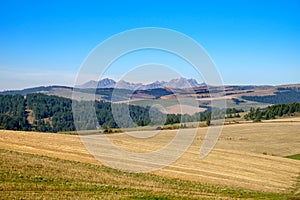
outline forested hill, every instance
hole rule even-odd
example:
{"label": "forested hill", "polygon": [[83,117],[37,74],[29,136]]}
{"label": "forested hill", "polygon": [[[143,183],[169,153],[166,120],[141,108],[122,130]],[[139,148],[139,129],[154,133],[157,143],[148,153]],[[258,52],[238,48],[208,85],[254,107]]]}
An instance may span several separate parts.
{"label": "forested hill", "polygon": [[[19,95],[0,95],[0,129],[51,132],[74,131],[75,129],[72,107],[72,100],[67,98],[53,96],[37,93],[25,96]],[[210,121],[211,112],[201,113],[196,113],[193,115],[169,114],[166,116],[159,111],[149,107],[143,107],[124,104],[114,104],[114,109],[119,116],[117,124],[112,113],[111,102],[97,101],[93,102],[89,101],[80,101],[76,111],[82,113],[76,121],[80,125],[80,129],[85,130],[95,130],[99,124],[104,129],[123,127],[124,128],[136,126],[155,125],[162,125],[173,124],[197,121]],[[296,112],[300,112],[300,103],[296,103],[289,104],[284,104],[274,105],[262,110],[252,108],[249,113],[245,115],[245,119],[259,121],[262,119],[273,119],[285,115],[291,115]],[[95,106],[96,115],[97,119],[93,121],[88,119],[89,112],[84,112],[87,104]],[[236,116],[239,111],[231,109],[226,110],[227,117],[232,115]],[[119,113],[127,113],[128,110],[133,123],[129,123],[128,117]],[[150,120],[149,112],[157,121]],[[220,111],[221,115],[225,111]]]}
{"label": "forested hill", "polygon": [[275,93],[271,95],[259,96],[243,96],[240,98],[250,101],[259,102],[263,103],[278,104],[289,104],[295,102],[300,102],[300,88],[287,88],[279,87]]}
{"label": "forested hill", "polygon": [[251,120],[258,121],[265,120],[274,119],[277,117],[281,117],[285,115],[289,116],[293,116],[295,112],[296,113],[299,113],[300,111],[300,103],[294,102],[295,103],[287,104],[279,104],[270,106],[265,109],[261,110],[260,108],[255,108],[257,109],[251,108],[250,111],[243,117],[247,120]]}
{"label": "forested hill", "polygon": [[[48,132],[74,131],[75,129],[72,107],[72,100],[67,98],[36,93],[23,96],[19,94],[13,95],[0,95],[0,129],[33,131]],[[114,104],[114,109],[117,114],[118,112],[118,122],[117,124],[112,113],[111,102],[97,101],[94,102],[90,101],[74,101],[81,106],[76,106],[77,112],[81,114],[76,121],[82,130],[95,130],[99,124],[103,129],[116,128],[124,128],[136,126],[141,126],[152,125],[158,126],[172,124],[176,124],[181,122],[204,121],[210,118],[210,113],[196,113],[193,115],[170,114],[166,115],[155,109],[148,106],[144,107],[124,104]],[[87,108],[87,105],[95,106],[97,121],[85,120],[90,118],[83,115],[88,115],[92,114],[82,109]],[[131,120],[126,116],[121,113],[127,113],[129,109],[129,111]],[[150,113],[155,118],[150,119]]]}
{"label": "forested hill", "polygon": [[[47,95],[38,93],[39,94],[28,94],[27,96],[17,95],[0,95],[0,129],[19,130],[49,132],[71,131],[75,130],[72,109],[72,100],[60,97]],[[97,101],[94,103],[98,122],[101,126],[106,128],[116,128],[117,126],[112,115],[111,108],[111,103],[101,101]],[[142,126],[150,123],[149,112],[150,107],[142,107],[129,105],[129,109],[131,118],[136,124]],[[88,121],[83,121],[84,126],[83,129],[95,129],[94,124]],[[128,106],[124,104],[118,104],[116,109],[124,109]],[[158,116],[162,113],[156,111]],[[89,102],[80,102],[83,103],[91,103]]]}
{"label": "forested hill", "polygon": [[64,90],[62,89],[70,90],[70,91],[74,89],[72,87],[64,86],[41,86],[39,87],[29,88],[21,90],[12,90],[4,91],[0,92],[0,95],[7,95],[7,94],[11,95],[15,95],[19,94],[22,95],[26,95],[36,93],[42,93],[44,92],[48,94],[49,93],[55,91],[55,89]]}
{"label": "forested hill", "polygon": [[[13,95],[0,95],[0,129],[33,131],[48,132],[55,132],[72,131],[76,130],[72,110],[72,99],[38,93],[23,96],[19,94]],[[81,130],[95,130],[99,124],[103,129],[118,128],[124,128],[138,126],[154,125],[158,127],[163,125],[176,124],[181,122],[204,121],[210,118],[210,113],[196,113],[193,115],[170,114],[166,115],[155,109],[149,106],[145,107],[123,104],[114,104],[114,109],[117,114],[118,112],[118,122],[117,124],[112,113],[111,103],[102,101],[74,101],[81,106],[76,106],[77,112],[81,114],[76,121]],[[91,105],[95,107],[97,120],[88,120],[89,116],[91,112],[86,112],[87,105]],[[129,112],[131,120],[129,120],[128,116],[121,114]],[[156,116],[150,120],[150,116]]]}

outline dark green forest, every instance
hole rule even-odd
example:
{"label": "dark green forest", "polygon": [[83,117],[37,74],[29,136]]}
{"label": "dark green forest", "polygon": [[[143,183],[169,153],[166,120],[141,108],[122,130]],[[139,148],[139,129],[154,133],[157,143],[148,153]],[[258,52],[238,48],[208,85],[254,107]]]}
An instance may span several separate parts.
{"label": "dark green forest", "polygon": [[[149,107],[144,107],[122,104],[113,104],[114,111],[113,113],[111,103],[102,101],[94,101],[96,102],[87,101],[75,102],[76,104],[80,104],[80,106],[76,106],[77,112],[82,114],[78,116],[78,120],[73,118],[72,105],[72,100],[65,98],[38,93],[34,94],[29,94],[26,96],[18,95],[0,95],[0,129],[47,132],[55,132],[72,131],[76,130],[74,120],[78,123],[81,130],[93,130],[97,129],[99,125],[104,129],[115,128],[124,128],[137,126],[156,125],[162,125],[173,124],[183,122],[204,121],[210,117],[210,113],[197,113],[194,115],[169,114],[167,115],[163,114],[157,110],[154,110]],[[86,120],[90,118],[89,114],[92,113],[85,110],[91,104],[95,108],[97,120]],[[31,113],[33,119],[31,123],[29,123],[28,117]],[[123,115],[128,109],[129,115]],[[151,120],[149,113],[155,117]]]}
{"label": "dark green forest", "polygon": [[295,103],[287,104],[279,104],[270,106],[263,110],[259,108],[251,108],[249,113],[244,116],[245,119],[248,120],[260,121],[263,119],[265,120],[274,119],[277,117],[281,117],[285,115],[289,115],[290,116],[294,115],[294,113],[300,112],[300,103],[294,102]]}
{"label": "dark green forest", "polygon": [[27,121],[26,106],[26,99],[24,99],[24,96],[20,95],[0,95],[0,128],[2,129],[15,130],[29,130],[30,126]]}
{"label": "dark green forest", "polygon": [[[28,94],[26,97],[21,95],[0,95],[0,129],[33,131],[48,132],[72,131],[76,130],[75,128],[72,110],[72,100],[65,98],[37,93],[38,94]],[[88,102],[77,102],[82,109],[86,108],[85,104],[93,104],[95,107],[97,120],[100,126],[104,128],[118,128],[118,126],[114,119],[112,112],[111,103],[102,101]],[[142,107],[130,105],[129,110],[130,116],[135,125],[142,126],[150,124],[149,111],[150,107]],[[82,128],[87,130],[92,129],[96,129],[96,123],[92,121],[86,121],[87,117],[82,115],[81,118],[76,121],[85,125]],[[124,109],[128,108],[128,106],[124,104],[119,104],[115,106],[116,112],[124,113]],[[134,124],[125,124],[126,118],[120,118],[118,124],[122,123],[122,127],[130,127]],[[32,111],[34,119],[33,123],[29,124],[28,119],[28,115]],[[160,112],[155,111],[154,115],[159,116]],[[79,110],[78,112],[86,113],[84,110]]]}
{"label": "dark green forest", "polygon": [[275,92],[274,95],[262,96],[242,96],[242,98],[249,101],[253,101],[257,102],[275,104],[289,104],[295,102],[300,102],[300,93],[299,88],[278,88],[279,91]]}
{"label": "dark green forest", "polygon": [[[125,128],[130,127],[151,125],[153,126],[170,125],[180,123],[202,121],[210,121],[211,116],[211,112],[200,113],[196,113],[193,115],[170,114],[166,115],[148,106],[144,107],[124,104],[112,104],[108,102],[100,101],[91,102],[93,101],[74,101],[73,103],[78,104],[75,108],[77,113],[81,113],[74,119],[72,108],[72,100],[66,98],[38,93],[34,93],[23,96],[18,94],[14,95],[0,95],[0,129],[47,132],[54,132],[75,131],[76,129],[83,130],[94,130],[99,128],[99,124],[103,129],[118,128]],[[91,107],[95,108],[97,120],[90,120],[92,119],[93,110],[87,111],[86,109]],[[221,117],[225,112],[219,112]],[[235,109],[227,111],[230,112],[235,112]],[[129,115],[123,114],[129,111]],[[75,127],[74,121],[76,121],[77,127]],[[112,110],[112,105],[114,105]]]}
{"label": "dark green forest", "polygon": [[[79,106],[75,106],[76,112],[81,114],[74,119],[72,109],[72,100],[65,98],[37,93],[24,96],[18,94],[14,95],[0,95],[0,129],[48,132],[55,132],[74,131],[79,128],[81,130],[94,130],[99,128],[99,124],[103,129],[118,128],[122,128],[151,125],[154,126],[169,125],[189,122],[206,121],[209,125],[212,116],[216,119],[221,118],[225,116],[229,117],[238,117],[239,113],[243,111],[233,108],[229,108],[225,111],[219,110],[215,110],[213,116],[211,108],[203,113],[196,113],[193,115],[183,114],[164,114],[148,106],[144,107],[124,104],[113,104],[103,101],[73,101]],[[251,108],[250,112],[244,116],[246,120],[250,120],[259,121],[263,119],[272,119],[286,115],[292,115],[296,112],[300,112],[300,103],[292,103],[290,104],[282,104],[270,106],[265,110]],[[89,107],[93,107],[96,112],[86,110]],[[94,113],[96,113],[96,118],[89,117]],[[77,127],[75,127],[74,121],[76,121]],[[123,114],[129,112],[129,115]]]}

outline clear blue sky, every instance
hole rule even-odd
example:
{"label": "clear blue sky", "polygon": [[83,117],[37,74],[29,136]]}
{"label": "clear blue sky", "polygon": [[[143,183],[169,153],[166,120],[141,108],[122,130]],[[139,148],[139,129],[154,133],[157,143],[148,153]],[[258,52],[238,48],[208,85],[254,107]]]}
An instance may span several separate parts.
{"label": "clear blue sky", "polygon": [[253,0],[227,1],[188,1],[155,1],[54,1],[18,1],[1,1],[0,8],[0,90],[9,89],[16,89],[34,86],[59,84],[66,85],[72,85],[81,64],[94,47],[109,37],[120,32],[130,29],[144,27],[160,27],[172,29],[183,33],[191,37],[204,47],[214,61],[223,78],[225,84],[275,84],[300,83],[300,1]]}

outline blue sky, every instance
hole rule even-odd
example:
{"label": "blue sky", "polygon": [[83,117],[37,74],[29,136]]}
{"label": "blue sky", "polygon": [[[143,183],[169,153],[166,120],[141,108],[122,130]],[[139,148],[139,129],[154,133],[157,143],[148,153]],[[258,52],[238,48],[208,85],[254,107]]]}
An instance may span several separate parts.
{"label": "blue sky", "polygon": [[[300,1],[267,1],[246,0],[242,1],[155,1],[54,1],[12,1],[1,1],[0,12],[0,90],[17,89],[41,85],[51,85],[56,84],[73,85],[81,64],[92,50],[100,43],[115,34],[130,29],[145,27],[160,27],[172,29],[183,33],[197,41],[208,53],[214,61],[222,77],[225,84],[277,84],[300,83]],[[185,76],[193,77],[194,73],[181,65],[175,63],[174,67]],[[118,67],[106,76],[119,76]]]}

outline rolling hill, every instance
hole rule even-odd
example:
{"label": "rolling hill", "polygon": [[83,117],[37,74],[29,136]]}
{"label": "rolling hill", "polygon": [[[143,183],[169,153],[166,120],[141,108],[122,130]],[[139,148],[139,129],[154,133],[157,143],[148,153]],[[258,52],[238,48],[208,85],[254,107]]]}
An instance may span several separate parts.
{"label": "rolling hill", "polygon": [[[28,132],[0,131],[1,138],[0,143],[1,162],[0,167],[1,171],[0,178],[5,182],[0,182],[1,193],[3,197],[38,197],[42,196],[50,198],[65,198],[69,197],[78,198],[112,198],[119,199],[126,198],[149,199],[153,198],[162,199],[258,199],[299,199],[299,189],[300,161],[291,159],[285,157],[290,155],[299,154],[299,119],[295,118],[285,122],[276,120],[272,122],[256,124],[251,123],[225,126],[216,147],[208,157],[202,160],[198,157],[199,147],[203,141],[207,128],[200,128],[192,144],[182,157],[172,164],[150,174],[130,173],[113,169],[106,167],[92,156],[82,144],[78,136],[69,135]],[[171,131],[167,130],[157,134],[152,138],[143,140],[131,137],[125,133],[113,134],[108,136],[112,143],[127,151],[136,152],[148,152],[162,147],[177,134],[175,130]],[[134,165],[140,163],[133,160],[126,160]],[[91,134],[91,142],[96,142]],[[146,166],[152,162],[141,163]]]}
{"label": "rolling hill", "polygon": [[[110,79],[103,79],[98,82],[91,81],[75,89],[81,94],[76,96],[76,100],[87,99],[93,99],[95,93],[95,99],[118,103],[120,102],[133,104],[131,105],[148,106],[159,104],[164,105],[164,110],[160,110],[163,112],[170,113],[180,109],[178,99],[183,99],[182,104],[186,106],[190,106],[191,99],[197,101],[199,106],[193,108],[197,113],[198,107],[203,109],[210,108],[212,100],[218,100],[214,98],[214,94],[225,98],[227,103],[227,107],[248,110],[252,107],[257,108],[264,108],[272,104],[279,104],[296,102],[300,102],[300,84],[272,86],[250,86],[228,85],[223,87],[217,86],[209,86],[204,83],[200,84],[196,81],[192,79],[174,79],[168,82],[160,82],[158,81],[147,85],[131,83],[124,81],[120,83]],[[0,92],[0,94],[18,94],[25,95],[35,93],[43,93],[49,95],[54,95],[67,98],[73,98],[72,93],[74,88],[63,86],[41,86],[43,87],[30,88],[22,90],[4,91]],[[187,88],[188,84],[193,87]]]}

